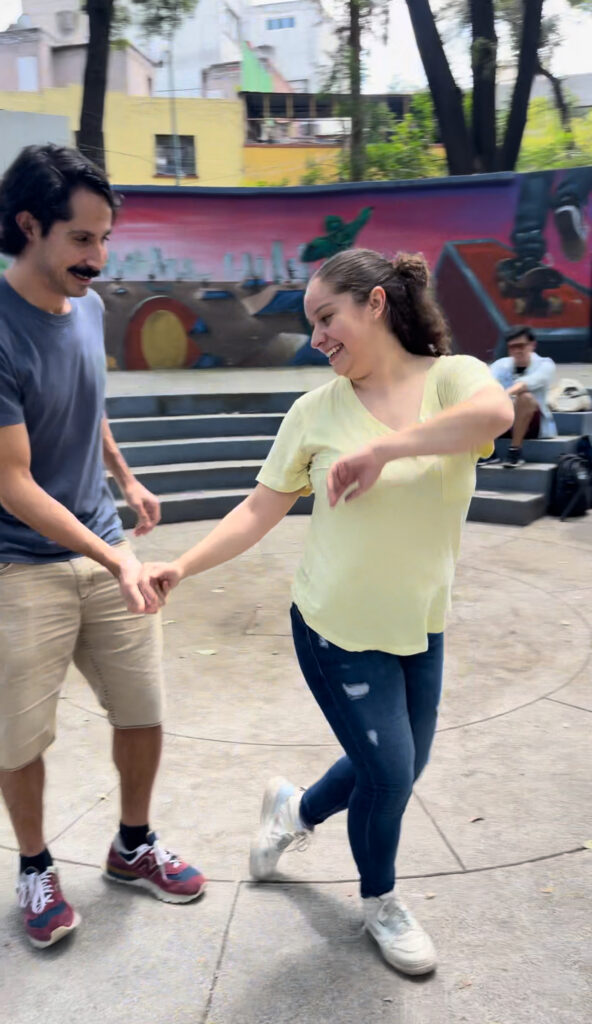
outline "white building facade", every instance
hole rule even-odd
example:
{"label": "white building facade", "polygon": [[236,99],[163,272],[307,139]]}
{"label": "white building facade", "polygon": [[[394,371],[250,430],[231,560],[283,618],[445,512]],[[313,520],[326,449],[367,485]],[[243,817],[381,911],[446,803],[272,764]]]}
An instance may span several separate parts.
{"label": "white building facade", "polygon": [[322,90],[326,85],[337,43],[337,25],[330,13],[328,5],[320,0],[276,0],[272,2],[251,1],[246,26],[246,37],[254,48],[270,47],[273,62],[283,76],[297,92],[316,92]]}

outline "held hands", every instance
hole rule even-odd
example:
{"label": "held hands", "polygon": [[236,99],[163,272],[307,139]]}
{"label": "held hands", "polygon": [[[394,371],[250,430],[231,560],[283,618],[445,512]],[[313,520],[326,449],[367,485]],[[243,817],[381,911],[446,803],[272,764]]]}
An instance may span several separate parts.
{"label": "held hands", "polygon": [[123,491],[123,496],[127,504],[137,515],[137,521],[134,531],[134,536],[142,536],[147,534],[160,522],[161,516],[160,503],[157,497],[150,492],[146,487],[137,480],[134,477]]}
{"label": "held hands", "polygon": [[178,562],[154,562],[143,564],[141,575],[141,584],[142,588],[157,594],[161,604],[164,604],[170,592],[183,578],[183,572]]}
{"label": "held hands", "polygon": [[134,614],[155,614],[164,602],[159,593],[150,585],[149,581],[143,578],[143,566],[133,553],[129,551],[122,556],[113,572],[118,581],[120,589],[128,611]]}
{"label": "held hands", "polygon": [[378,478],[386,462],[379,449],[372,445],[368,445],[355,453],[343,457],[334,463],[329,472],[327,482],[329,504],[332,509],[344,494],[346,503],[362,495],[370,489]]}

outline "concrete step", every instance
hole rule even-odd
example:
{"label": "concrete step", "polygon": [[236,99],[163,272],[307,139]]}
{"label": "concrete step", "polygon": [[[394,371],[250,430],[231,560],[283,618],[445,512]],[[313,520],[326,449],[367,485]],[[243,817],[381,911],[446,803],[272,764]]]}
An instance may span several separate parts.
{"label": "concrete step", "polygon": [[[139,467],[135,473],[136,478],[153,493],[161,495],[179,492],[236,489],[252,489],[256,483],[256,477],[262,465],[261,460],[245,460],[240,462],[224,461],[212,462],[178,463],[164,466],[156,465]],[[117,495],[119,493],[114,480],[111,476],[109,482],[112,492]]]}
{"label": "concrete step", "polygon": [[161,440],[120,444],[120,449],[130,467],[158,466],[190,462],[208,462],[222,460],[264,460],[273,444],[273,438],[266,436],[231,436],[226,438],[214,437],[210,438],[171,440]]}
{"label": "concrete step", "polygon": [[106,399],[107,416],[114,419],[145,418],[194,415],[211,415],[233,413],[285,413],[303,392],[268,392],[214,394],[134,395],[126,396],[113,396]]}
{"label": "concrete step", "polygon": [[[247,497],[250,491],[245,489],[226,489],[228,490],[188,491],[165,494],[161,499],[162,523],[170,523],[220,519]],[[543,494],[492,492],[475,492],[467,518],[472,521],[513,525],[527,525],[545,514],[546,500]],[[306,515],[312,513],[313,497],[299,498],[289,514]],[[135,526],[135,515],[123,502],[118,501],[117,506],[126,529]]]}
{"label": "concrete step", "polygon": [[477,468],[477,491],[519,492],[544,495],[549,498],[556,468],[555,463],[528,463],[524,466],[511,469],[507,469],[500,464],[485,466],[480,464]]}
{"label": "concrete step", "polygon": [[[216,520],[224,516],[248,496],[251,490],[239,489],[231,489],[216,491],[189,491],[166,494],[161,499],[162,523],[176,523],[189,521]],[[125,528],[132,528],[136,521],[136,516],[123,502],[117,501],[117,507]],[[312,497],[298,499],[289,514],[306,515],[312,511]]]}
{"label": "concrete step", "polygon": [[585,412],[563,413],[558,412],[554,413],[554,418],[560,435],[588,435],[592,434],[592,410]]}
{"label": "concrete step", "polygon": [[548,501],[546,495],[527,492],[509,492],[503,491],[477,490],[474,495],[469,509],[468,520],[470,521],[509,525],[525,526],[546,514]]}
{"label": "concrete step", "polygon": [[[523,455],[528,463],[556,463],[562,455],[575,452],[580,435],[565,435],[555,438],[531,440],[525,441],[522,446]],[[496,455],[502,458],[506,456],[510,443],[510,439],[500,438],[495,443]]]}
{"label": "concrete step", "polygon": [[156,441],[170,439],[184,440],[207,437],[264,436],[275,437],[283,418],[283,414],[276,413],[195,415],[185,415],[165,417],[127,418],[110,420],[110,426],[117,443],[124,442]]}

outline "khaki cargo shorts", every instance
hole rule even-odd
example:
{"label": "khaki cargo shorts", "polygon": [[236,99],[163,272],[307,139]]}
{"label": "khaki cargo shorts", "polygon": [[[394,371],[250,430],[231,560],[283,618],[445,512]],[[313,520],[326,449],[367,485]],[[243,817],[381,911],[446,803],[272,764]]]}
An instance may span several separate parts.
{"label": "khaki cargo shorts", "polygon": [[82,556],[68,561],[44,564],[0,563],[0,770],[15,770],[34,761],[55,739],[57,699],[67,670],[72,660],[86,678],[114,728],[152,727],[161,723],[163,698],[161,616],[133,615],[127,611],[116,580],[100,564]]}

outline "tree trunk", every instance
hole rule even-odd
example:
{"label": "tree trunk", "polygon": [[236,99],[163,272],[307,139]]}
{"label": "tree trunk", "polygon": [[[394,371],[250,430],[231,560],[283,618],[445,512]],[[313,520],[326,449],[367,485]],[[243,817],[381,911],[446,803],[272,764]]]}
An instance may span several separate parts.
{"label": "tree trunk", "polygon": [[500,160],[500,170],[514,170],[519,154],[527,118],[531,88],[537,66],[541,27],[543,0],[524,0],[524,15],[518,64],[518,72],[512,98]]}
{"label": "tree trunk", "polygon": [[472,117],[472,133],[474,152],[474,171],[493,172],[496,168],[496,81],[497,39],[495,29],[494,7],[493,0],[471,0],[470,6],[472,41],[473,102]]}
{"label": "tree trunk", "polygon": [[361,29],[360,6],[361,0],[349,0],[350,29],[349,35],[350,88],[351,94],[351,126],[350,159],[350,177],[353,182],[363,180],[365,159],[364,142],[363,108],[361,94]]}
{"label": "tree trunk", "polygon": [[536,73],[547,78],[551,85],[553,91],[555,104],[559,114],[563,130],[571,133],[571,118],[569,108],[564,94],[561,80],[551,73],[550,71],[543,67],[539,59],[537,62]]}
{"label": "tree trunk", "polygon": [[446,151],[449,173],[453,175],[460,174],[470,174],[473,170],[473,155],[471,142],[464,114],[462,94],[453,77],[428,0],[406,0],[417,44],[429,85],[439,125],[441,138]]}
{"label": "tree trunk", "polygon": [[113,16],[114,0],[87,0],[86,8],[89,18],[89,38],[84,79],[83,96],[79,132],[77,141],[79,150],[104,170],[105,162],[103,127],[104,108],[108,69],[110,30]]}

